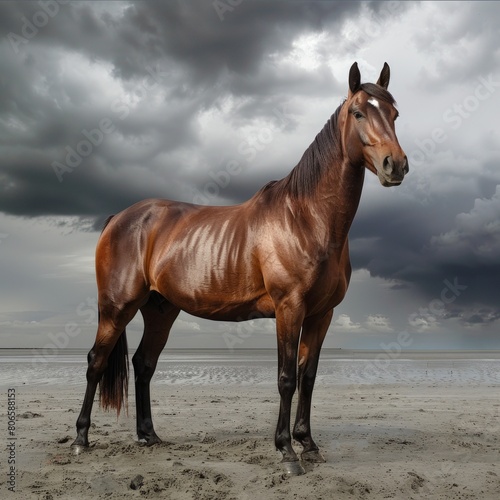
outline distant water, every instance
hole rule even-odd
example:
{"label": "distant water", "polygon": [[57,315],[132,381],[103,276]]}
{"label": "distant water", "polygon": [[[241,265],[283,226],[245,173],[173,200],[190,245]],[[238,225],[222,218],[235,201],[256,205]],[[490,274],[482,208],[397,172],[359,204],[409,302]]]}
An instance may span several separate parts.
{"label": "distant water", "polygon": [[[352,351],[336,349],[323,349],[317,378],[318,383],[331,385],[398,384],[454,383],[461,384],[500,384],[500,351],[410,351],[402,353],[388,353],[377,351]],[[215,384],[248,385],[276,384],[277,372],[276,351],[271,349],[219,350],[167,350],[160,357],[153,382],[157,384],[192,385]],[[0,349],[0,385],[14,387],[24,385],[70,385],[85,384],[86,360],[87,350],[62,350],[56,353],[25,349]]]}

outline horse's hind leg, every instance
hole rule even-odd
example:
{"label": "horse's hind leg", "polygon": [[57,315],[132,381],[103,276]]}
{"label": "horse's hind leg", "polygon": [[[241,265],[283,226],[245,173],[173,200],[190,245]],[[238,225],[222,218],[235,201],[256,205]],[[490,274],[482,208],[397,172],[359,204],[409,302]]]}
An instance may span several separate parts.
{"label": "horse's hind leg", "polygon": [[148,302],[140,309],[144,320],[144,334],[139,346],[132,360],[134,366],[136,399],[137,425],[137,438],[149,445],[161,442],[160,438],[155,433],[152,420],[150,396],[150,382],[155,370],[158,358],[166,343],[171,328],[180,311],[166,301],[159,302],[164,299],[153,291]]}
{"label": "horse's hind leg", "polygon": [[[137,312],[139,306],[132,304],[121,307],[109,306],[103,307],[100,303],[99,323],[95,343],[88,355],[87,386],[81,411],[76,423],[77,431],[77,436],[72,445],[77,449],[89,446],[88,433],[91,422],[91,413],[97,386],[106,370],[110,356],[114,357],[117,364],[113,367],[111,377],[119,377],[120,384],[126,383],[128,373],[125,366],[127,351],[125,332],[125,327]],[[115,406],[119,412],[122,403],[123,385],[119,392],[115,391],[115,398],[110,398],[104,403],[108,406]],[[117,365],[121,367],[117,370]]]}
{"label": "horse's hind leg", "polygon": [[296,418],[293,433],[293,437],[303,445],[302,459],[311,462],[324,462],[324,459],[319,452],[319,450],[311,435],[310,418],[312,396],[318,365],[321,347],[332,318],[333,310],[331,310],[321,317],[314,317],[308,318],[304,321],[302,331],[298,357],[298,385],[299,397]]}

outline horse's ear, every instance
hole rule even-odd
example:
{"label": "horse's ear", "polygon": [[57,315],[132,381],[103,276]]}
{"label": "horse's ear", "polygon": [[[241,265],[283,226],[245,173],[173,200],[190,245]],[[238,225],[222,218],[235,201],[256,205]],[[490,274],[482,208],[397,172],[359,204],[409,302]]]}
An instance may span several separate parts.
{"label": "horse's ear", "polygon": [[359,89],[361,85],[361,77],[357,62],[354,62],[350,69],[349,76],[349,89],[351,93],[352,94],[356,93]]}
{"label": "horse's ear", "polygon": [[389,84],[390,78],[390,68],[386,61],[379,77],[377,84],[385,89],[387,89]]}

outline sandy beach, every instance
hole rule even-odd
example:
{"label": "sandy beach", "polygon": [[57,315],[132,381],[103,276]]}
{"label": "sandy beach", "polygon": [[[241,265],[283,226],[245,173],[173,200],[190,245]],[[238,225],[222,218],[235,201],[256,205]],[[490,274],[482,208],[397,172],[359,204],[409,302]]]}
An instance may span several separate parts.
{"label": "sandy beach", "polygon": [[[428,376],[414,382],[408,377],[392,383],[351,383],[335,384],[319,380],[314,394],[312,420],[313,432],[326,460],[324,464],[306,465],[306,475],[290,477],[283,470],[272,442],[278,409],[278,393],[273,380],[263,383],[152,383],[153,414],[157,433],[165,441],[160,445],[145,447],[136,442],[134,391],[131,386],[128,416],[103,412],[95,403],[89,450],[76,457],[69,447],[75,436],[75,424],[85,388],[83,384],[23,384],[15,387],[15,442],[10,440],[7,431],[7,405],[2,404],[4,446],[0,484],[3,498],[71,499],[78,498],[156,498],[208,500],[269,498],[278,499],[312,498],[317,499],[496,499],[500,498],[500,387],[493,377],[429,376],[429,365],[424,365]],[[16,470],[15,493],[10,494],[6,460],[13,442]],[[2,387],[2,401],[7,401],[8,389]],[[498,364],[498,360],[488,365],[492,371]]]}

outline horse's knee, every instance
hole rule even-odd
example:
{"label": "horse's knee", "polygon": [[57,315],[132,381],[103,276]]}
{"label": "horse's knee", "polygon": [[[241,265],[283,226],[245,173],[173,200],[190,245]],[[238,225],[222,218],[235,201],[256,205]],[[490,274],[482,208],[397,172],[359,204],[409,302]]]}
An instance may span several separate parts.
{"label": "horse's knee", "polygon": [[300,386],[301,390],[307,393],[308,393],[312,392],[315,384],[316,374],[310,373],[306,372],[304,372],[300,378]]}
{"label": "horse's knee", "polygon": [[292,395],[295,391],[296,387],[296,377],[295,373],[291,374],[283,372],[279,375],[278,382],[278,386],[279,392],[281,396],[288,396]]}

